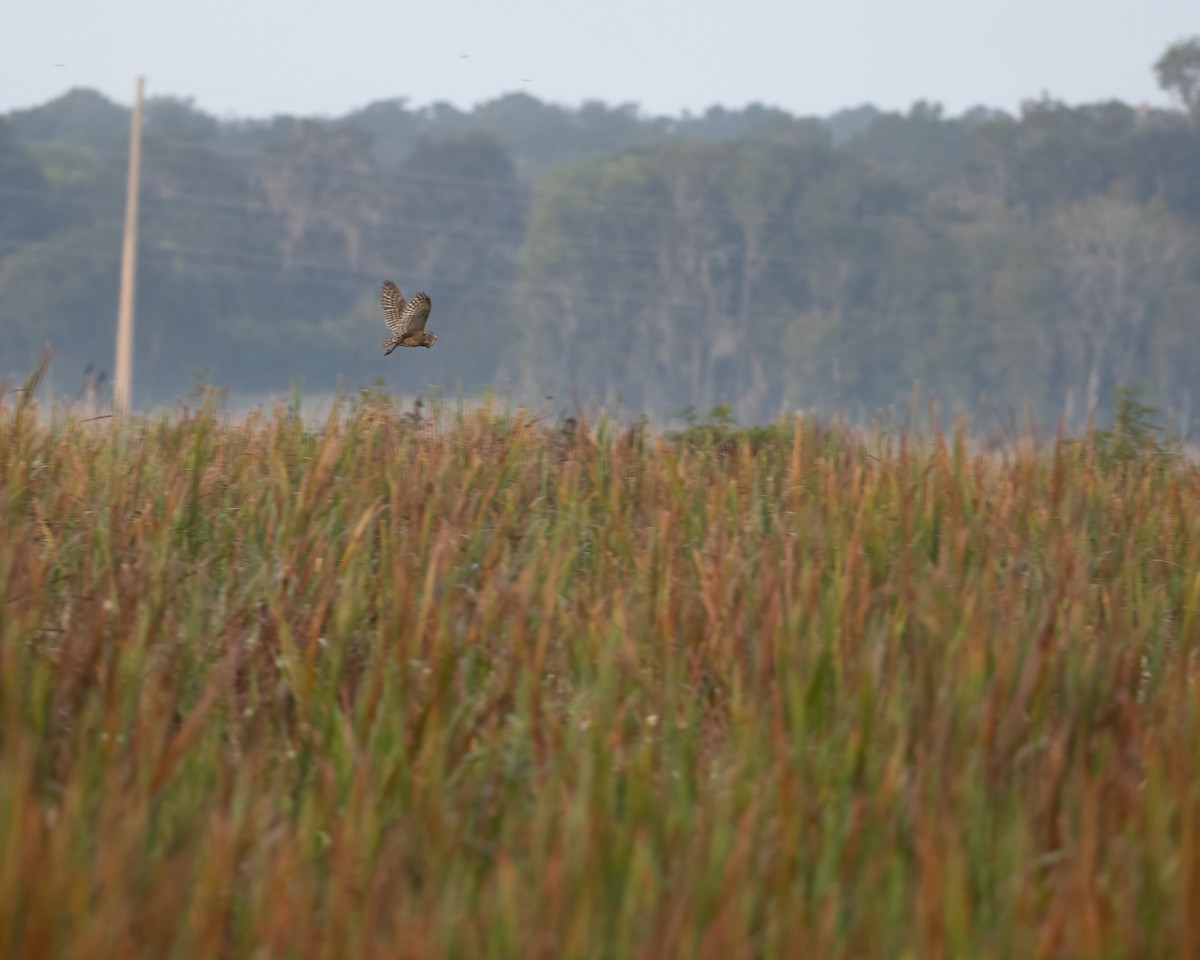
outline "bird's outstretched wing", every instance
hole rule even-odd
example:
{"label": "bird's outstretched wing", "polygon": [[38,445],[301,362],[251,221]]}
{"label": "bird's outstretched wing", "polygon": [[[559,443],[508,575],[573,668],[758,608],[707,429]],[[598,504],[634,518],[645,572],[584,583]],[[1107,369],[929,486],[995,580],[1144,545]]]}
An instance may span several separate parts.
{"label": "bird's outstretched wing", "polygon": [[424,331],[431,309],[431,299],[425,292],[419,292],[406,302],[402,311],[400,323],[403,332],[397,335],[407,335],[418,332]]}
{"label": "bird's outstretched wing", "polygon": [[394,336],[400,337],[406,332],[404,328],[404,316],[408,303],[394,282],[388,280],[383,283],[381,295],[381,303],[385,316],[385,322]]}

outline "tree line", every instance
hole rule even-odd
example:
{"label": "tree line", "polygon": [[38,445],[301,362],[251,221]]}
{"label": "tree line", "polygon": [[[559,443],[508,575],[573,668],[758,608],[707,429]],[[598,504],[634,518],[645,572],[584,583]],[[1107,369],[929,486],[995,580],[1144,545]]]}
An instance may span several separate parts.
{"label": "tree line", "polygon": [[[1153,67],[1179,109],[1153,109],[1114,102],[1072,107],[1045,97],[1025,103],[1017,116],[980,108],[952,118],[930,102],[893,114],[862,106],[827,118],[798,117],[763,105],[673,118],[645,117],[632,105],[566,108],[511,94],[465,112],[441,103],[419,109],[392,99],[336,119],[217,120],[178,98],[150,99],[145,119],[134,399],[143,404],[177,399],[197,376],[246,392],[354,388],[379,378],[398,390],[501,388],[525,400],[581,395],[660,419],[684,408],[728,404],[742,420],[766,420],[785,408],[838,406],[859,417],[904,400],[917,382],[947,403],[1004,410],[1029,406],[1045,420],[1064,412],[1076,424],[1125,386],[1144,384],[1151,402],[1190,415],[1200,337],[1200,38],[1174,44]],[[47,340],[55,346],[58,384],[66,385],[89,364],[111,364],[129,113],[93,91],[75,90],[49,103],[0,117],[0,374],[27,371]],[[382,361],[378,285],[385,276],[433,295],[437,349]]]}

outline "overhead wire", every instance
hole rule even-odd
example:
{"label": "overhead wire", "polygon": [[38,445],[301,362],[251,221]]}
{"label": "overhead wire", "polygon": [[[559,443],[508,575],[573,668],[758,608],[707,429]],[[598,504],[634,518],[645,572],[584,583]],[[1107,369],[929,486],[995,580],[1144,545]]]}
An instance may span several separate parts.
{"label": "overhead wire", "polygon": [[[802,269],[840,266],[848,262],[911,271],[918,269],[952,273],[952,262],[941,258],[930,264],[926,257],[910,264],[899,263],[895,250],[885,255],[867,255],[861,251],[795,255],[764,253],[752,255],[739,251],[727,241],[710,244],[686,246],[673,241],[669,247],[670,254],[678,260],[724,254],[740,264]],[[223,197],[211,191],[174,192],[169,196],[143,196],[143,219],[149,229],[165,229],[165,225],[154,220],[153,214],[159,210],[195,212],[222,222],[222,210],[227,221],[247,219],[256,211],[285,217],[286,211],[267,200],[231,195]],[[450,234],[522,245],[528,240],[527,232],[507,227],[494,227],[476,223],[448,222],[443,218],[407,214],[396,224],[361,222],[353,225],[357,234],[377,248],[384,247],[396,236],[431,229]],[[664,248],[661,243],[574,236],[569,238],[569,247],[592,257],[602,256],[615,260],[617,255],[650,257],[662,255]],[[99,199],[64,196],[52,191],[0,187],[0,195],[35,197],[118,212],[124,202],[119,198]],[[555,237],[556,244],[562,249],[562,239]],[[905,226],[915,226],[910,219]]]}
{"label": "overhead wire", "polygon": [[[147,157],[152,178],[155,148],[173,154],[171,175],[191,188],[143,198],[143,231],[138,248],[153,261],[170,262],[184,256],[192,269],[230,277],[251,277],[261,282],[319,286],[377,279],[376,271],[355,263],[235,250],[180,240],[174,221],[181,215],[220,229],[235,228],[248,219],[261,226],[260,214],[287,216],[279,203],[230,189],[232,183],[211,167],[213,160],[233,159],[262,166],[281,162],[290,187],[374,191],[390,186],[399,191],[420,187],[459,190],[464,201],[484,195],[526,203],[537,190],[515,180],[400,169],[356,168],[323,156],[284,154],[276,157],[260,149],[213,147],[188,140],[148,136]],[[605,273],[620,276],[614,265],[666,256],[674,263],[724,256],[731,270],[754,268],[811,271],[852,266],[874,268],[876,282],[886,283],[932,267],[922,249],[915,251],[912,262],[905,264],[895,251],[872,254],[857,250],[785,255],[765,252],[751,255],[727,242],[682,244],[569,234],[565,244],[557,237],[559,251],[571,251]],[[364,246],[381,249],[396,248],[398,232],[421,235],[434,230],[487,243],[519,248],[529,240],[524,222],[496,226],[407,213],[400,224],[363,221],[352,226]],[[595,190],[579,189],[574,199],[585,205],[599,202],[610,215],[628,211],[671,218],[687,212],[700,221],[731,220],[727,200],[699,195],[682,205],[650,199],[597,197]],[[594,303],[594,286],[553,278],[481,278],[462,270],[438,268],[442,281],[498,291],[511,297],[547,294]],[[757,225],[765,231],[787,219],[790,228],[836,224],[869,227],[892,223],[915,227],[913,219],[888,211],[798,211],[781,207],[764,213]],[[696,309],[697,297],[664,293],[659,262],[654,270],[620,277],[629,299],[635,296],[654,310]],[[0,187],[0,193],[83,205],[97,212],[118,213],[121,197],[95,198],[54,191]],[[957,268],[948,257],[933,262],[932,269],[954,282]],[[124,151],[115,148],[103,152],[113,162],[123,159]],[[315,204],[317,210],[342,208],[338,200]],[[570,188],[563,182],[556,187],[570,200]],[[15,241],[6,237],[5,244],[11,250]]]}
{"label": "overhead wire", "polygon": [[[152,151],[159,147],[177,150],[180,155],[173,163],[194,161],[205,164],[204,175],[211,174],[211,160],[236,157],[261,163],[285,162],[288,177],[296,182],[328,184],[332,175],[345,184],[357,182],[370,187],[416,185],[458,187],[484,192],[523,198],[549,186],[561,187],[552,174],[532,185],[514,179],[506,181],[488,177],[384,167],[366,161],[357,167],[326,156],[301,152],[275,155],[261,149],[210,145],[192,140],[147,136],[143,142],[143,161],[147,169],[152,162]],[[683,204],[646,197],[626,198],[605,196],[603,201],[605,208],[640,212],[679,213],[681,209],[699,213],[728,211],[728,203],[699,196],[688,198]],[[832,210],[812,215],[814,222],[858,224],[867,221],[907,223],[911,220],[904,214],[891,211],[857,211],[852,214]],[[591,158],[568,166],[563,170],[581,170],[621,160],[631,154],[622,153]],[[105,153],[110,160],[124,164],[127,150],[96,148],[87,148],[95,153]],[[704,141],[668,141],[667,147],[693,143],[710,147],[731,146],[729,142],[711,143]],[[829,158],[848,160],[847,156],[829,147]],[[45,143],[26,137],[13,137],[14,141],[30,144]],[[820,171],[823,176],[835,167],[830,166]]]}

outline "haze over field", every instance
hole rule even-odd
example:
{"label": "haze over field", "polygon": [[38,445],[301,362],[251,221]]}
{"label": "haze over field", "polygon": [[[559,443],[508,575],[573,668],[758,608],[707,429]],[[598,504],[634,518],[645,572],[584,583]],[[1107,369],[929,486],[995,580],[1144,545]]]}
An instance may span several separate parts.
{"label": "haze over field", "polygon": [[[664,5],[639,18],[516,7],[498,14],[455,7],[408,12],[350,4],[335,19],[208,8],[203,21],[137,4],[118,4],[100,20],[81,10],[72,32],[43,30],[45,13],[22,7],[0,44],[0,192],[0,305],[9,334],[0,345],[0,375],[27,372],[48,340],[55,346],[54,384],[71,395],[111,363],[129,119],[127,103],[135,71],[149,73],[138,250],[135,404],[166,402],[186,394],[198,376],[251,396],[299,387],[311,395],[378,382],[407,394],[495,387],[529,402],[578,393],[653,419],[727,403],[742,420],[764,420],[794,406],[841,407],[860,420],[907,397],[918,382],[948,403],[1003,411],[1028,406],[1040,417],[1080,423],[1124,386],[1148,385],[1151,401],[1190,423],[1200,335],[1200,110],[1197,106],[1200,43],[1177,40],[1187,25],[1183,5],[1060,5],[1038,17],[1014,4],[961,11],[929,3],[900,19],[888,8],[816,14],[763,3],[691,15]],[[381,357],[380,280],[432,294],[436,349]]]}

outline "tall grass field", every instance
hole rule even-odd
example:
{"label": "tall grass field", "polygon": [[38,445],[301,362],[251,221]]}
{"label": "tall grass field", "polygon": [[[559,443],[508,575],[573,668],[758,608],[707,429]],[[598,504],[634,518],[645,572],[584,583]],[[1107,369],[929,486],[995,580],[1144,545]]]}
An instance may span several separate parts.
{"label": "tall grass field", "polygon": [[342,403],[315,425],[279,409],[234,420],[210,402],[157,417],[91,421],[38,409],[29,389],[5,394],[0,427],[0,953],[8,958],[1092,958],[1200,957],[1200,468],[1115,434],[977,450],[961,430],[855,431],[797,416],[759,430],[695,429],[673,436],[593,422],[562,426],[498,407],[420,418],[373,394]]}

